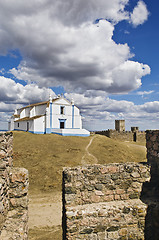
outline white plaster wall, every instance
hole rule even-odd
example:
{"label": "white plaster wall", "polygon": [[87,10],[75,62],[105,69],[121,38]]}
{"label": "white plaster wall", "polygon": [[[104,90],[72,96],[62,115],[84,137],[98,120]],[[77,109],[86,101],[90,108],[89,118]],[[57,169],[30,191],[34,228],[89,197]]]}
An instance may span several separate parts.
{"label": "white plaster wall", "polygon": [[80,128],[81,130],[82,126],[81,121],[81,116],[77,116],[77,114],[74,118],[74,128]]}
{"label": "white plaster wall", "polygon": [[[14,129],[19,130],[26,131],[27,129],[27,122],[25,121],[19,121],[19,122],[15,122],[15,125]],[[18,123],[19,123],[19,127],[18,128]]]}
{"label": "white plaster wall", "polygon": [[14,130],[14,118],[12,116],[10,120],[8,123],[8,130],[10,131]]}
{"label": "white plaster wall", "polygon": [[55,104],[66,105],[70,105],[70,103],[66,100],[62,98],[59,99],[52,103]]}
{"label": "white plaster wall", "polygon": [[74,135],[74,136],[78,135],[83,136],[81,135],[86,136],[90,136],[90,132],[85,129],[56,129],[52,131],[54,132],[52,133],[56,133],[68,136],[70,135]]}
{"label": "white plaster wall", "polygon": [[35,119],[34,120],[34,130],[35,134],[37,132],[45,132],[45,116],[42,116],[42,117]]}
{"label": "white plaster wall", "polygon": [[[30,120],[29,123],[29,131],[32,131],[33,133],[34,129],[34,123],[35,125],[34,120]],[[26,124],[27,124],[27,123],[26,122]]]}
{"label": "white plaster wall", "polygon": [[[63,119],[66,120],[65,125],[66,128],[72,128],[72,114],[59,114],[60,112],[60,106],[53,106],[53,110],[52,121],[53,119],[52,127],[55,128],[59,128],[60,126],[59,119]],[[65,113],[71,113],[69,112],[73,113],[70,110],[70,106],[66,106]],[[55,113],[54,109],[55,111],[56,109],[56,115]]]}
{"label": "white plaster wall", "polygon": [[23,109],[20,113],[20,118],[24,118],[25,116],[25,109]]}
{"label": "white plaster wall", "polygon": [[30,109],[30,118],[35,116],[35,107],[34,107]]}
{"label": "white plaster wall", "polygon": [[[65,124],[65,128],[72,128],[72,105],[67,102],[67,101],[63,99],[59,99],[54,103],[52,105],[52,128],[60,128],[60,123],[59,119],[66,119]],[[79,114],[80,113],[78,108],[75,105],[74,107],[74,128],[81,128],[81,118]],[[60,107],[63,106],[65,107],[64,113],[66,114],[60,114]]]}
{"label": "white plaster wall", "polygon": [[19,128],[18,126],[18,122],[15,122],[14,125],[14,129],[23,131],[27,131],[27,122],[29,122],[29,131],[34,131],[34,121],[32,120],[28,121],[19,121]]}
{"label": "white plaster wall", "polygon": [[74,107],[74,115],[79,115],[80,114],[79,110],[75,105]]}
{"label": "white plaster wall", "polygon": [[32,108],[26,108],[25,111],[25,117],[30,117],[30,109]]}
{"label": "white plaster wall", "polygon": [[[53,114],[52,122],[53,120],[52,124],[52,128],[59,128],[60,126],[59,120],[61,117],[61,115],[59,115],[55,114],[57,115]],[[63,119],[64,119],[64,118],[63,117]]]}
{"label": "white plaster wall", "polygon": [[43,105],[35,106],[35,111],[36,115],[44,115],[45,113],[45,109],[46,111],[47,104],[45,104]]}
{"label": "white plaster wall", "polygon": [[54,104],[52,104],[52,114],[55,115],[59,115],[60,111],[60,105]]}
{"label": "white plaster wall", "polygon": [[70,116],[72,116],[72,105],[68,106],[66,106],[66,114]]}
{"label": "white plaster wall", "polygon": [[46,112],[47,114],[45,118],[46,121],[45,126],[46,124],[46,128],[50,128],[50,107],[48,107]]}
{"label": "white plaster wall", "polygon": [[68,115],[70,116],[67,116],[67,119],[65,123],[65,128],[72,128],[72,116]]}

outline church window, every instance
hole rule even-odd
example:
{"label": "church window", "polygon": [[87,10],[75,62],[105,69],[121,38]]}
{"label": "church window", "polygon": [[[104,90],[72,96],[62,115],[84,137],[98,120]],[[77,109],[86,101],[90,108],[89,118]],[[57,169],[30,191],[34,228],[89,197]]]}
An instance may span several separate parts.
{"label": "church window", "polygon": [[64,112],[64,108],[66,107],[62,106],[61,105],[60,112],[62,114],[66,114]]}

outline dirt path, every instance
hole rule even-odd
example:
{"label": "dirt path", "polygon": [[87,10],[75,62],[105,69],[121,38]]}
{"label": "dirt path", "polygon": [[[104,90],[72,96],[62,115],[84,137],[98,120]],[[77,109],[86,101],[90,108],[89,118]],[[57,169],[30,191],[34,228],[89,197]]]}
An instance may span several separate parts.
{"label": "dirt path", "polygon": [[98,163],[98,159],[92,154],[88,151],[90,150],[88,150],[93,141],[96,136],[93,136],[90,141],[88,145],[86,146],[85,150],[86,152],[83,156],[81,162],[83,164],[97,164]]}
{"label": "dirt path", "polygon": [[133,143],[129,142],[126,142],[126,144],[129,148],[130,147],[138,149],[142,149],[144,151],[147,149],[146,146]]}
{"label": "dirt path", "polygon": [[51,236],[54,235],[55,237],[55,232],[57,232],[56,235],[57,236],[53,239],[61,240],[61,236],[62,228],[61,230],[62,214],[62,197],[60,192],[55,192],[57,193],[40,194],[36,195],[34,194],[30,194],[29,199],[29,230],[30,228],[29,235],[29,240],[48,239],[52,239]]}
{"label": "dirt path", "polygon": [[56,194],[52,196],[52,194],[40,195],[31,195],[29,201],[29,227],[31,228],[45,226],[52,226],[52,225],[56,226],[61,224],[62,214],[62,198],[61,193],[54,193]]}

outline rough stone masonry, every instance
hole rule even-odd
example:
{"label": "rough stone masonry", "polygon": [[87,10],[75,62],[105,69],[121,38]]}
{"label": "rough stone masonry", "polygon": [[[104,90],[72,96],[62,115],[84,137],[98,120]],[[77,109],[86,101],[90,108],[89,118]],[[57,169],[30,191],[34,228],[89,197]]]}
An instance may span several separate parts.
{"label": "rough stone masonry", "polygon": [[64,239],[86,239],[94,240],[109,239],[130,239],[134,240],[137,239],[144,239],[145,216],[146,218],[147,205],[140,200],[140,195],[143,183],[150,180],[150,174],[149,167],[138,163],[124,163],[116,164],[98,165],[73,168],[73,169],[64,169],[65,213],[66,223],[65,221],[66,230]]}
{"label": "rough stone masonry", "polygon": [[27,196],[28,190],[28,171],[23,168],[13,168],[13,160],[12,145],[13,137],[11,131],[6,133],[0,133],[0,240],[24,240],[28,239],[28,200]]}
{"label": "rough stone masonry", "polygon": [[146,131],[147,147],[147,153],[148,163],[121,163],[102,165],[87,166],[72,168],[66,168],[63,172],[63,239],[72,240],[86,239],[93,240],[112,240],[116,239],[121,240],[159,240],[159,131]]}

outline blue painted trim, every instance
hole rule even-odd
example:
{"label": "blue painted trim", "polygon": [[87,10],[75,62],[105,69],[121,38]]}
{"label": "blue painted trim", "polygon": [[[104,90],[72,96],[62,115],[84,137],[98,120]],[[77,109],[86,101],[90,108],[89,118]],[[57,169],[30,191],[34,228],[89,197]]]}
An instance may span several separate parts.
{"label": "blue painted trim", "polygon": [[35,131],[28,131],[20,129],[15,129],[12,131],[20,131],[27,132],[35,134],[45,134],[45,132]]}
{"label": "blue painted trim", "polygon": [[46,134],[50,134],[52,131],[51,130],[53,129],[49,128],[46,128]]}
{"label": "blue painted trim", "polygon": [[27,130],[15,129],[13,130],[16,131],[25,131]]}
{"label": "blue painted trim", "polygon": [[[54,129],[61,129],[59,128],[51,128]],[[73,129],[71,128],[64,128],[67,129]],[[81,129],[79,128],[72,128],[75,129]]]}
{"label": "blue painted trim", "polygon": [[[52,128],[53,130],[56,129],[61,129],[59,128]],[[67,129],[73,129],[71,128],[64,128]],[[76,129],[81,129],[79,128],[73,128]],[[51,128],[46,128],[49,129]]]}
{"label": "blue painted trim", "polygon": [[89,134],[69,134],[65,133],[67,134],[62,133],[52,132],[53,134],[57,134],[63,136],[74,136],[87,137],[91,135]]}
{"label": "blue painted trim", "polygon": [[27,131],[34,134],[45,134],[45,132],[33,131]]}
{"label": "blue painted trim", "polygon": [[[74,136],[87,137],[91,135],[89,134],[73,134],[65,133],[67,134],[63,133],[59,133],[51,131],[53,129],[48,128],[47,127],[46,132],[40,132],[36,131],[38,132],[34,131],[36,132],[32,131],[28,131],[29,133],[38,134],[44,134],[47,133],[45,134],[51,133],[63,136]],[[13,130],[16,131],[22,131],[26,132],[26,130],[16,129]]]}
{"label": "blue painted trim", "polygon": [[52,101],[50,104],[50,128],[52,128]]}
{"label": "blue painted trim", "polygon": [[74,105],[72,105],[72,128],[74,128]]}

